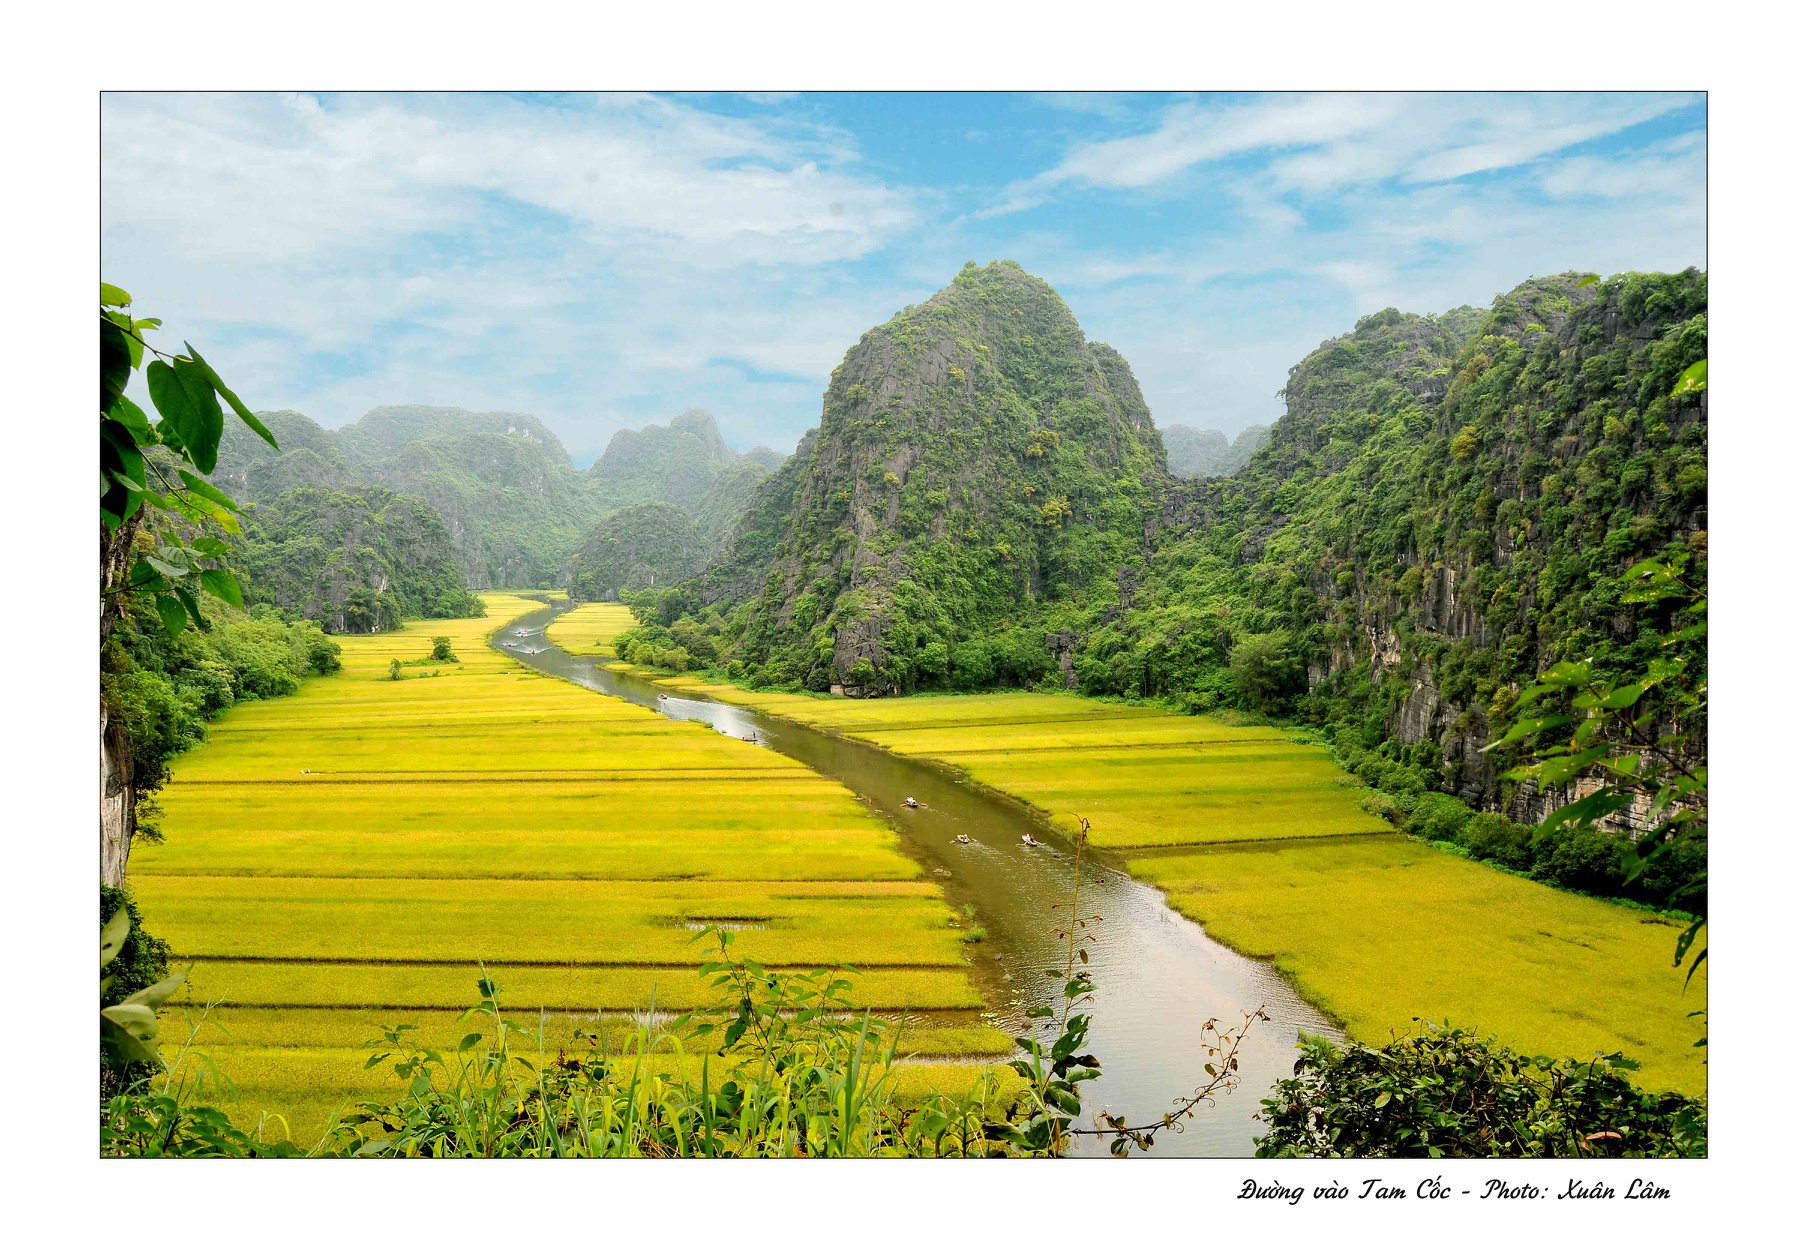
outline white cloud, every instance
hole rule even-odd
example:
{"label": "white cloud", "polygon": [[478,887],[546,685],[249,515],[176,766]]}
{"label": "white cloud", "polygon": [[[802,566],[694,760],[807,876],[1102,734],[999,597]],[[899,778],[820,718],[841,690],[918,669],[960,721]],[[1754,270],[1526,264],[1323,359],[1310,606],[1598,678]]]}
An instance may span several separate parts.
{"label": "white cloud", "polygon": [[1699,100],[1688,94],[1327,93],[1298,96],[1276,96],[1231,103],[1184,101],[1166,108],[1154,130],[1073,145],[1054,167],[1009,185],[976,219],[1005,215],[1043,204],[1067,184],[1121,190],[1159,187],[1203,166],[1257,157],[1267,162],[1252,180],[1276,191],[1321,194],[1398,177],[1409,183],[1441,182],[1520,165],[1646,121]]}
{"label": "white cloud", "polygon": [[[1042,174],[995,190],[895,185],[873,175],[855,136],[813,122],[820,110],[776,103],[744,118],[707,112],[708,101],[627,96],[520,101],[492,97],[108,96],[103,157],[105,271],[166,320],[169,339],[192,338],[256,407],[295,407],[336,426],[381,403],[423,402],[530,411],[548,421],[581,460],[599,451],[616,428],[664,418],[692,404],[714,409],[732,441],[789,447],[817,419],[828,372],[866,329],[944,285],[965,259],[1015,258],[1064,293],[1087,332],[1125,352],[1158,418],[1237,429],[1272,416],[1289,365],[1363,314],[1390,304],[1422,313],[1485,300],[1534,272],[1679,267],[1704,260],[1704,154],[1700,135],[1572,152],[1578,134],[1608,135],[1673,106],[1667,97],[1311,96],[1167,104],[1135,134],[1071,147]],[[1012,219],[1015,208],[1048,200],[1064,207],[1086,190],[1081,211]],[[1112,123],[1118,96],[1089,109]]]}
{"label": "white cloud", "polygon": [[858,258],[916,223],[911,197],[867,177],[829,166],[847,154],[816,133],[764,127],[653,98],[606,98],[554,109],[490,97],[433,99],[355,96],[323,103],[309,96],[109,95],[103,111],[103,208],[109,231],[121,239],[162,236],[193,257],[278,256],[297,258],[353,248],[383,249],[403,237],[477,226],[502,202],[555,215],[599,238],[644,237],[683,244],[697,263],[810,263]]}

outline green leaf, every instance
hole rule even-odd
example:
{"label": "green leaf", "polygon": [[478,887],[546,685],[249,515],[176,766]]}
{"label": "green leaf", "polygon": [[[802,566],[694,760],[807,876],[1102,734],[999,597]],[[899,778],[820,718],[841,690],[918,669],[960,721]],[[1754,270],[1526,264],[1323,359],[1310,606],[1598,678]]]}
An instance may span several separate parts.
{"label": "green leaf", "polygon": [[278,448],[278,444],[272,433],[224,383],[219,376],[191,345],[184,341],[185,350],[204,371],[214,390],[223,398],[244,423],[261,437],[273,448]]}
{"label": "green leaf", "polygon": [[240,609],[244,607],[241,587],[235,576],[225,570],[213,569],[202,570],[200,576],[201,586],[204,591]]}
{"label": "green leaf", "polygon": [[160,554],[150,554],[145,559],[146,563],[165,578],[180,579],[189,576],[192,570],[186,562],[171,561]]}
{"label": "green leaf", "polygon": [[197,438],[201,437],[202,416],[195,411],[186,391],[170,365],[160,360],[151,362],[145,369],[145,378],[152,402],[162,419],[158,433],[162,441],[178,449],[187,447],[187,436],[192,432]]}
{"label": "green leaf", "polygon": [[197,438],[183,438],[191,459],[201,473],[211,473],[216,466],[218,446],[223,430],[223,417],[209,371],[192,360],[179,358],[173,368],[176,376],[189,398],[192,410],[198,417]]}
{"label": "green leaf", "polygon": [[104,1011],[101,1023],[101,1040],[103,1056],[116,1065],[139,1063],[161,1066],[162,1060],[156,1050],[138,1039],[116,1022],[106,1017]]}
{"label": "green leaf", "polygon": [[112,284],[102,281],[100,285],[100,302],[103,306],[118,307],[125,307],[131,304],[132,298],[126,291]]}
{"label": "green leaf", "polygon": [[131,926],[130,913],[122,906],[101,929],[101,961],[100,966],[103,970],[119,953],[130,932]]}
{"label": "green leaf", "polygon": [[101,1009],[101,1014],[104,1019],[111,1021],[132,1036],[141,1040],[147,1040],[156,1036],[157,1029],[156,1014],[152,1007],[144,1004],[123,1003]]}
{"label": "green leaf", "polygon": [[1707,359],[1701,359],[1691,364],[1682,371],[1671,392],[1672,397],[1705,391],[1707,387]]}
{"label": "green leaf", "polygon": [[138,447],[148,446],[156,441],[148,418],[134,402],[122,394],[117,397],[107,415],[113,421],[118,423],[127,431]]}
{"label": "green leaf", "polygon": [[131,354],[126,334],[119,327],[103,317],[100,328],[100,411],[104,413],[110,410],[125,388],[132,370]]}
{"label": "green leaf", "polygon": [[235,513],[243,511],[234,499],[206,480],[186,470],[178,470],[181,478],[190,491]]}
{"label": "green leaf", "polygon": [[139,990],[122,1001],[121,1005],[142,1005],[148,1008],[154,1009],[162,1005],[172,995],[185,979],[186,969],[152,985]]}
{"label": "green leaf", "polygon": [[154,601],[155,607],[166,630],[172,639],[179,638],[187,622],[187,614],[179,601],[167,594],[158,594]]}
{"label": "green leaf", "polygon": [[198,630],[205,632],[209,627],[192,592],[186,586],[178,585],[171,588],[173,592]]}

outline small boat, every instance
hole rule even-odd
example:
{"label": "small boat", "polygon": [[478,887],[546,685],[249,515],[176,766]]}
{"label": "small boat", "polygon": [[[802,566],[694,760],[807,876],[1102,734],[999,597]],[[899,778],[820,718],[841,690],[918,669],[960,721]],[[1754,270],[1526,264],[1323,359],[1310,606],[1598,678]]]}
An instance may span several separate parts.
{"label": "small boat", "polygon": [[1025,833],[1022,837],[1022,841],[1025,846],[1033,848],[1042,846],[1033,834]]}
{"label": "small boat", "polygon": [[915,809],[920,806],[918,801],[913,797],[907,796],[903,804],[908,808]]}
{"label": "small boat", "polygon": [[668,697],[665,693],[661,693],[656,697],[660,701],[666,701]]}
{"label": "small boat", "polygon": [[756,735],[752,734],[743,735],[742,740],[751,743],[757,743],[758,739]]}
{"label": "small boat", "polygon": [[970,836],[964,833],[959,833],[955,840],[958,844],[966,845],[971,844],[973,840]]}

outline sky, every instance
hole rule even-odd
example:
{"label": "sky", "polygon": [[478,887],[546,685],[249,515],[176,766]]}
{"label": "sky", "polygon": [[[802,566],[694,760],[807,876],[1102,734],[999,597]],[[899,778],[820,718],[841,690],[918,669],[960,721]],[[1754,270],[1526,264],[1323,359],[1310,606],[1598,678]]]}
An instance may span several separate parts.
{"label": "sky", "polygon": [[1275,419],[1289,366],[1365,314],[1390,306],[1420,313],[1482,303],[1528,277],[1562,271],[1673,270],[1706,263],[1706,99],[1700,94],[1176,94],[858,93],[735,95],[106,94],[102,107],[102,276],[134,293],[137,315],[163,317],[166,341],[191,340],[254,409],[296,409],[334,428],[381,404],[418,403],[534,413],[554,429],[579,465],[591,463],[614,431],[706,407],[732,446],[789,449],[818,419],[829,372],[864,331],[946,286],[966,260],[1013,259],[1060,291],[1090,339],[1111,343],[1129,360],[1157,422],[1236,431]]}

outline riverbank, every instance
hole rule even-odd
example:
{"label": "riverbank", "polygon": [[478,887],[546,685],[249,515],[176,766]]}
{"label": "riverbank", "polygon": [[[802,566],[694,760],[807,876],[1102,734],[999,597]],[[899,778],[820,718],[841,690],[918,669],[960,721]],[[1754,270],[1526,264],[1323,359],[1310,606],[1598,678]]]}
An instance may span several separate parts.
{"label": "riverbank", "polygon": [[1706,1089],[1697,1022],[1687,1014],[1706,1005],[1701,979],[1687,987],[1671,960],[1677,928],[1673,921],[1540,885],[1415,843],[1361,808],[1362,792],[1318,745],[1291,740],[1286,730],[1244,727],[1064,694],[927,695],[865,701],[754,691],[673,674],[640,673],[668,689],[695,692],[952,768],[975,783],[1015,797],[1059,830],[1085,814],[1099,843],[1122,856],[1131,875],[1160,888],[1174,908],[1244,955],[1271,960],[1301,993],[1362,1041],[1377,1043],[1413,1029],[1414,1018],[1454,1021],[1480,1028],[1527,1052],[1583,1057],[1619,1051],[1640,1062],[1639,1082],[1696,1095]]}

